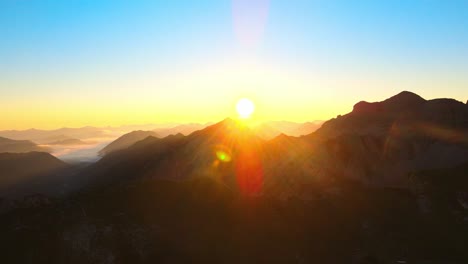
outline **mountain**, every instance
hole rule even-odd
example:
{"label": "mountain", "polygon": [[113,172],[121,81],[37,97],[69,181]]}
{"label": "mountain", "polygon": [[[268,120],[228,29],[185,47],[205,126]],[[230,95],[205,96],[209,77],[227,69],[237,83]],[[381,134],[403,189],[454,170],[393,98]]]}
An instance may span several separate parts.
{"label": "mountain", "polygon": [[29,184],[33,181],[39,181],[44,177],[66,169],[68,165],[50,154],[42,152],[30,152],[26,153],[0,153],[0,190],[3,192],[7,190],[10,191],[14,187],[23,184]]}
{"label": "mountain", "polygon": [[457,133],[465,133],[468,128],[467,105],[453,99],[440,99],[426,100],[415,94],[410,92],[404,91],[386,100],[379,102],[370,103],[362,101],[356,104],[351,113],[335,118],[324,123],[317,133],[321,136],[333,137],[339,134],[352,133],[363,135],[375,135],[380,136],[391,132],[417,133],[435,137],[456,137]]}
{"label": "mountain", "polygon": [[281,134],[283,133],[275,127],[267,123],[263,123],[259,125],[258,125],[253,128],[253,130],[255,133],[257,135],[262,138],[266,140],[269,140],[276,137]]}
{"label": "mountain", "polygon": [[[262,192],[287,197],[291,195],[305,197],[313,186],[333,187],[332,180],[338,178],[362,182],[369,185],[408,188],[408,175],[412,172],[421,170],[453,167],[468,160],[468,106],[451,99],[426,100],[415,94],[408,92],[403,92],[384,101],[372,103],[360,102],[355,105],[352,112],[327,121],[316,131],[303,137],[294,137],[283,134],[269,141],[260,140],[255,131],[236,121],[229,119],[193,133],[188,136],[181,135],[160,139],[150,138],[116,154],[107,156],[95,165],[93,175],[120,175],[119,177],[143,178],[154,177],[158,178],[181,179],[203,176],[215,177],[226,180],[229,186],[239,185],[241,180],[235,179],[238,167],[243,166],[261,167]],[[241,162],[244,158],[238,159],[239,151],[247,146],[251,148],[247,152],[251,152],[249,158],[254,162]],[[217,150],[229,157],[230,161],[218,163]],[[212,167],[214,163],[221,164],[221,167]]]}
{"label": "mountain", "polygon": [[157,137],[159,135],[155,132],[151,131],[143,131],[139,130],[141,131],[134,131],[124,135],[115,140],[105,147],[100,151],[99,150],[99,154],[103,156],[115,151],[127,148],[139,141],[151,136],[153,137]]}
{"label": "mountain", "polygon": [[316,121],[312,122],[300,123],[284,121],[272,121],[268,122],[265,122],[258,125],[253,128],[256,134],[266,140],[272,139],[282,134],[293,136],[300,136],[309,134],[317,130],[322,125],[323,121]]}
{"label": "mountain", "polygon": [[[259,138],[245,125],[231,119],[227,119],[223,121],[195,132],[187,136],[181,134],[173,135],[163,138],[148,137],[126,149],[104,156],[101,160],[91,167],[88,175],[91,179],[104,182],[143,178],[188,179],[192,177],[207,177],[224,178],[231,186],[235,181],[234,173],[258,169],[260,162],[259,154],[263,141]],[[242,166],[234,166],[236,160],[246,160]]]}
{"label": "mountain", "polygon": [[427,170],[423,170],[414,172],[409,175],[410,187],[413,192],[418,196],[418,207],[421,212],[427,214],[455,214],[459,217],[464,217],[464,216],[468,210],[468,162],[464,162],[456,166],[447,168]]}
{"label": "mountain", "polygon": [[164,127],[155,129],[152,131],[144,131],[140,130],[131,132],[123,135],[111,143],[99,152],[100,155],[103,156],[115,151],[127,148],[139,141],[144,139],[149,136],[156,137],[167,137],[167,136],[180,134],[184,135],[188,135],[195,131],[202,129],[206,127],[206,125],[199,124],[195,123],[179,125],[173,127],[167,128]]}
{"label": "mountain", "polygon": [[316,132],[304,137],[305,140],[316,145],[315,151],[309,152],[310,166],[330,169],[332,173],[359,180],[371,184],[404,187],[408,185],[407,175],[413,171],[452,167],[468,160],[468,106],[453,99],[440,99],[426,100],[411,92],[403,92],[384,101],[372,103],[360,102],[355,105],[352,112],[325,122]]}
{"label": "mountain", "polygon": [[46,144],[50,142],[58,141],[62,140],[66,138],[74,138],[82,140],[93,138],[105,137],[108,136],[106,131],[104,129],[93,127],[89,127],[75,128],[64,128],[53,130],[40,130],[36,129],[22,130],[12,130],[0,131],[0,136],[5,137],[16,140],[30,140],[42,144]]}
{"label": "mountain", "polygon": [[195,131],[202,129],[209,125],[210,124],[208,124],[189,123],[191,124],[183,124],[168,128],[159,128],[152,131],[156,132],[160,137],[166,137],[166,136],[179,134],[188,135],[194,132]]}
{"label": "mountain", "polygon": [[295,130],[301,125],[303,125],[301,123],[286,121],[270,121],[268,122],[264,122],[263,124],[267,126],[271,127],[285,134],[290,135],[291,132]]}
{"label": "mountain", "polygon": [[311,122],[307,122],[302,124],[295,129],[289,133],[286,134],[297,137],[310,134],[314,132],[322,126],[323,122],[324,121],[315,121]]}
{"label": "mountain", "polygon": [[48,145],[86,145],[89,144],[81,140],[77,139],[69,138],[65,138],[67,139],[64,139],[52,142],[49,142]]}
{"label": "mountain", "polygon": [[39,146],[31,141],[27,140],[13,140],[6,138],[0,137],[0,153],[7,152],[14,153],[18,153],[36,151],[49,151],[47,148]]}
{"label": "mountain", "polygon": [[[198,124],[194,123],[195,124],[188,124],[180,125],[170,128],[161,128],[150,131],[133,131],[122,136],[110,144],[100,151],[100,155],[103,156],[108,154],[114,151],[124,149],[149,136],[158,137],[164,137],[177,134],[188,135],[196,131],[207,127],[207,125]],[[271,139],[283,133],[290,135],[298,136],[311,133],[312,132],[319,128],[322,123],[321,121],[303,123],[299,123],[283,121],[275,121],[271,122],[266,122],[254,127],[252,130],[258,137],[265,139]]]}

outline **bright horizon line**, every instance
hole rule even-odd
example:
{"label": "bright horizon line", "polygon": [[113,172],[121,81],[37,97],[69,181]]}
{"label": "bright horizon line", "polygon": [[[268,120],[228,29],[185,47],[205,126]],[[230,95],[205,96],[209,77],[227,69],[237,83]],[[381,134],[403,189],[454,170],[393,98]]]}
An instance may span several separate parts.
{"label": "bright horizon line", "polygon": [[[130,124],[108,125],[89,125],[67,126],[48,127],[44,128],[38,127],[16,128],[8,129],[10,128],[0,128],[0,132],[9,131],[23,131],[34,130],[51,131],[63,129],[75,129],[92,128],[105,129],[107,128],[116,129],[128,127],[137,127],[152,126],[156,126],[155,129],[160,128],[171,128],[176,127],[182,125],[203,125],[207,126],[221,122],[229,118],[234,119],[238,119],[233,117],[227,117],[216,121],[200,122],[170,122],[152,123]],[[281,119],[279,120],[269,120],[255,121],[252,125],[257,125],[265,123],[276,122],[287,122],[301,124],[307,123],[322,122],[329,120],[330,119],[322,120],[317,120],[319,119],[304,121],[294,121]]]}

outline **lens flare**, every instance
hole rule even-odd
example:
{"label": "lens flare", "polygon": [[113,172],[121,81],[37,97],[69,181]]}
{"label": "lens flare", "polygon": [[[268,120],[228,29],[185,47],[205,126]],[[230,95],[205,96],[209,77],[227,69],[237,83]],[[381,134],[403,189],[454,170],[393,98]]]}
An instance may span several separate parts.
{"label": "lens flare", "polygon": [[222,162],[229,162],[231,161],[231,157],[227,152],[220,150],[218,151],[216,151],[216,155],[219,161],[220,160]]}
{"label": "lens flare", "polygon": [[244,98],[238,101],[236,105],[236,109],[238,113],[241,118],[249,118],[255,110],[255,106],[253,102],[250,99]]}
{"label": "lens flare", "polygon": [[236,176],[238,185],[240,190],[243,194],[250,195],[258,195],[261,193],[263,184],[263,168],[259,153],[255,147],[251,146],[243,146],[237,158],[236,165]]}

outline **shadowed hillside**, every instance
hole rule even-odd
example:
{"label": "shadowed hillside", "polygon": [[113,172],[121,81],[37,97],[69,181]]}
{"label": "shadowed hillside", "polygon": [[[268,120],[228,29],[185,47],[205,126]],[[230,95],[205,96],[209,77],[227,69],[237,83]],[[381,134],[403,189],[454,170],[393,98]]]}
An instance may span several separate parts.
{"label": "shadowed hillside", "polygon": [[38,152],[31,152],[27,153],[0,153],[0,190],[3,192],[9,191],[16,186],[33,182],[39,180],[43,177],[62,171],[68,167],[68,165],[48,153]]}
{"label": "shadowed hillside", "polygon": [[103,156],[115,151],[128,148],[129,147],[137,142],[146,138],[150,136],[157,137],[158,133],[151,131],[143,131],[139,130],[141,131],[134,131],[124,135],[112,142],[100,151],[99,150],[99,154]]}
{"label": "shadowed hillside", "polygon": [[21,153],[35,151],[39,151],[46,152],[50,150],[48,148],[39,146],[31,141],[27,140],[13,140],[6,138],[0,137],[0,153],[6,153],[4,152],[15,153]]}

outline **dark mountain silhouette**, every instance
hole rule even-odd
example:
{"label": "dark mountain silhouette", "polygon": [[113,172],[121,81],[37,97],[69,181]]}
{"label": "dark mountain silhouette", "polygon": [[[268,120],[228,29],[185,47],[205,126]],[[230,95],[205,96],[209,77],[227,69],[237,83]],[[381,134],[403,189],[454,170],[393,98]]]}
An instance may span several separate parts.
{"label": "dark mountain silhouette", "polygon": [[31,152],[27,153],[0,153],[0,189],[3,191],[13,188],[13,186],[38,180],[38,178],[47,176],[62,170],[66,169],[68,165],[48,153],[38,152]]}
{"label": "dark mountain silhouette", "polygon": [[190,124],[183,124],[168,128],[158,128],[151,131],[141,131],[143,130],[133,131],[123,135],[111,143],[100,151],[99,153],[102,157],[106,155],[117,150],[125,149],[142,140],[150,136],[155,137],[166,137],[171,135],[175,135],[179,134],[184,135],[188,135],[195,131],[205,128],[207,124],[203,125],[203,124],[192,123]]}
{"label": "dark mountain silhouette", "polygon": [[0,153],[8,152],[11,153],[21,153],[33,151],[49,151],[49,149],[48,148],[39,146],[31,141],[27,140],[14,140],[6,138],[0,137]]}
{"label": "dark mountain silhouette", "polygon": [[[107,182],[125,179],[147,178],[186,179],[193,177],[205,177],[228,178],[227,182],[235,181],[233,174],[236,169],[242,170],[250,168],[235,168],[234,164],[237,159],[253,158],[246,156],[256,154],[260,149],[263,141],[259,138],[247,127],[231,119],[226,120],[193,133],[187,136],[181,134],[169,136],[161,139],[152,137],[148,137],[128,148],[107,155],[89,169],[90,179]],[[218,159],[217,155],[222,155],[225,159],[229,158],[232,162],[226,162]],[[261,163],[259,157],[253,157],[259,159],[253,162]],[[256,164],[248,164],[253,166]]]}
{"label": "dark mountain silhouette", "polygon": [[[466,105],[451,99],[442,99],[426,100],[410,92],[403,92],[382,102],[371,103],[361,102],[356,104],[352,112],[326,122],[315,132],[299,138],[282,135],[270,141],[262,141],[254,131],[233,120],[229,119],[186,136],[182,135],[160,139],[149,139],[103,159],[94,166],[91,174],[118,177],[183,179],[202,176],[210,176],[227,180],[229,186],[234,186],[233,180],[238,164],[237,156],[240,148],[248,146],[255,154],[255,158],[262,168],[262,192],[280,191],[275,195],[289,196],[302,194],[307,195],[310,184],[325,184],[333,178],[339,177],[354,180],[373,185],[408,188],[408,175],[414,171],[452,167],[468,160],[468,146],[467,142],[468,114]],[[233,158],[228,164],[222,163],[222,170],[212,166],[217,160],[216,152],[218,148]]]}
{"label": "dark mountain silhouette", "polygon": [[384,101],[373,103],[361,102],[356,104],[352,112],[326,122],[316,132],[304,137],[306,141],[318,144],[316,153],[312,152],[309,156],[314,160],[312,167],[328,167],[333,164],[334,173],[360,180],[372,184],[379,184],[395,186],[408,186],[407,175],[412,171],[449,167],[453,167],[467,160],[468,154],[468,106],[452,99],[443,99],[425,100],[417,95],[409,92],[403,92]]}
{"label": "dark mountain silhouette", "polygon": [[[369,103],[365,102],[360,102],[355,105],[352,112],[334,119],[325,122],[319,130],[315,134],[324,137],[335,137],[337,134],[354,133],[362,135],[375,135],[379,136],[393,130],[397,129],[415,133],[424,134],[435,137],[444,137],[439,129],[454,130],[450,133],[454,134],[466,132],[468,128],[467,105],[452,99],[440,99],[426,100],[415,94],[410,92],[402,92],[382,102]],[[437,126],[437,128],[433,128],[429,126]]]}
{"label": "dark mountain silhouette", "polygon": [[[181,125],[170,128],[156,129],[153,131],[133,131],[124,135],[112,142],[99,152],[103,156],[117,150],[119,150],[127,148],[139,141],[149,136],[158,137],[164,137],[177,134],[188,135],[196,131],[207,127],[207,125],[195,124],[184,124],[186,125]],[[321,121],[303,123],[299,123],[282,121],[276,122],[267,122],[253,128],[252,131],[261,138],[266,139],[271,139],[283,133],[290,135],[297,136],[308,134],[319,128],[322,123]]]}
{"label": "dark mountain silhouette", "polygon": [[151,131],[143,131],[139,130],[141,131],[134,131],[124,135],[112,142],[100,151],[99,150],[99,154],[103,156],[115,151],[128,148],[129,147],[137,142],[142,140],[150,136],[156,137],[159,135],[155,132]]}

